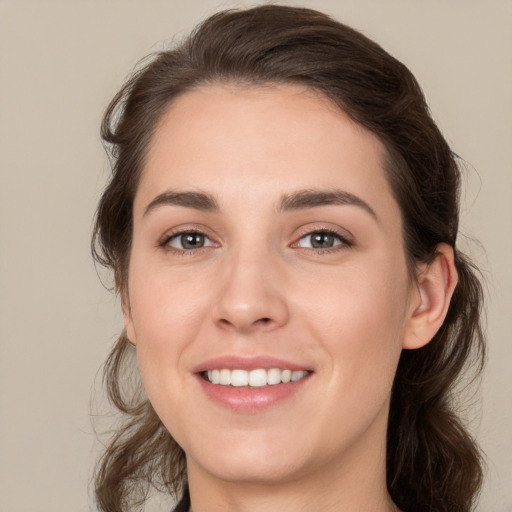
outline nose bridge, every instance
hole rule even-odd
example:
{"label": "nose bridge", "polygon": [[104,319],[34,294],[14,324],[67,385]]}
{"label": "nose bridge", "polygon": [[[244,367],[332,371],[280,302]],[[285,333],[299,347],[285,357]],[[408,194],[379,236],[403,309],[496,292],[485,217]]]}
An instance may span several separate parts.
{"label": "nose bridge", "polygon": [[241,245],[231,250],[229,255],[223,263],[225,267],[222,273],[222,280],[218,300],[214,310],[214,320],[220,325],[225,327],[229,326],[239,331],[264,330],[270,330],[282,325],[288,320],[288,312],[284,288],[284,274],[280,269],[279,258],[266,244],[258,244],[258,247]]}

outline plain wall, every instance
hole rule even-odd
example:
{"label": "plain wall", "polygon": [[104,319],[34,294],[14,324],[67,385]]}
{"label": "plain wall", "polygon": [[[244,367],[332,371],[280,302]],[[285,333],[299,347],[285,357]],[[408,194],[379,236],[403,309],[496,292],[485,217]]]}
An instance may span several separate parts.
{"label": "plain wall", "polygon": [[[99,195],[109,172],[98,135],[102,112],[138,59],[183,35],[199,20],[222,7],[249,6],[251,2],[78,0],[52,1],[0,1],[0,485],[0,512],[62,512],[95,510],[87,490],[93,462],[99,450],[90,421],[90,395],[99,368],[121,326],[118,302],[99,283],[89,252],[91,221]],[[435,118],[455,151],[468,162],[462,221],[462,233],[479,240],[482,247],[463,238],[462,242],[481,266],[488,281],[489,359],[480,395],[476,396],[472,427],[488,457],[488,475],[479,512],[512,512],[512,262],[512,2],[505,0],[382,0],[376,1],[314,0],[293,3],[321,9],[363,31],[408,65],[422,84]]]}

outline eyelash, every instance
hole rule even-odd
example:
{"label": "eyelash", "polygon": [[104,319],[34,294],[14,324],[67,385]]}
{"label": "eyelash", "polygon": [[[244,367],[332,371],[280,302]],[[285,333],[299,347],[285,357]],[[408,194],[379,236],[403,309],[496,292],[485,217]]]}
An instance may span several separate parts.
{"label": "eyelash", "polygon": [[332,236],[338,240],[339,244],[333,246],[328,248],[300,247],[303,250],[310,252],[312,251],[316,254],[325,255],[352,247],[354,243],[348,239],[345,235],[336,230],[329,228],[319,228],[307,231],[300,235],[297,241],[291,245],[297,247],[300,241],[308,237],[319,234]]}
{"label": "eyelash", "polygon": [[165,235],[158,245],[167,251],[180,255],[186,255],[190,256],[195,254],[198,251],[207,247],[214,246],[215,244],[213,241],[211,245],[200,247],[193,249],[180,249],[169,245],[172,240],[178,237],[185,235],[198,235],[202,236],[211,241],[211,238],[204,232],[200,230],[196,229],[185,229],[187,228]]}
{"label": "eyelash", "polygon": [[[298,248],[309,252],[313,251],[314,253],[323,255],[328,254],[351,247],[355,244],[345,236],[334,229],[320,228],[315,230],[306,231],[300,235],[296,242],[294,242],[290,247]],[[194,255],[196,252],[208,247],[213,247],[216,245],[205,232],[195,229],[184,229],[166,235],[158,244],[161,248],[179,255]],[[188,234],[189,235],[199,235],[204,237],[211,242],[211,245],[204,246],[193,249],[181,249],[168,245],[175,238]],[[302,247],[298,245],[300,241],[306,238],[318,234],[328,235],[335,237],[340,243],[327,248]]]}

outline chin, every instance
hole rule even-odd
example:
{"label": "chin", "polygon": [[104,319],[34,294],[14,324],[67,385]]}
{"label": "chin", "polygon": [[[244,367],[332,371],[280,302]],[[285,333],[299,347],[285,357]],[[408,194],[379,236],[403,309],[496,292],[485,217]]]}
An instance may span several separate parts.
{"label": "chin", "polygon": [[203,467],[202,469],[217,479],[233,483],[253,485],[274,485],[278,483],[284,483],[298,478],[303,471],[289,460],[270,460],[260,455],[257,460],[247,459],[242,455],[234,455],[227,460],[222,459],[212,467]]}
{"label": "chin", "polygon": [[258,485],[275,484],[279,482],[284,482],[298,478],[304,472],[303,468],[308,466],[307,461],[300,458],[296,450],[289,446],[285,448],[282,443],[266,443],[253,439],[252,442],[245,442],[241,445],[235,442],[218,450],[210,451],[199,450],[196,457],[193,449],[187,453],[187,462],[190,472],[193,468],[209,474],[213,477],[225,481]]}

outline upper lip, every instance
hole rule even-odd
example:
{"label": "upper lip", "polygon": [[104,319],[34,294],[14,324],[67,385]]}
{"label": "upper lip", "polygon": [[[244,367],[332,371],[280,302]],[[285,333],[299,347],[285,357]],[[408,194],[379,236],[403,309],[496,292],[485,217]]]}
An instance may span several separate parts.
{"label": "upper lip", "polygon": [[227,355],[211,358],[201,363],[192,368],[192,373],[201,373],[216,369],[240,369],[249,371],[256,369],[266,369],[277,368],[282,369],[311,371],[312,369],[307,366],[271,356],[255,356],[247,357],[232,355]]}

